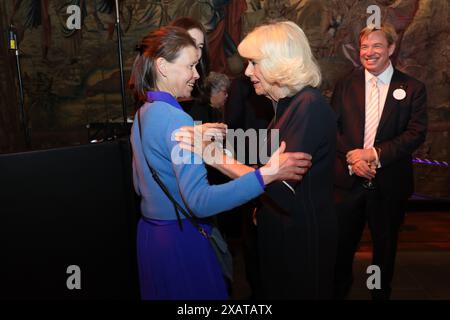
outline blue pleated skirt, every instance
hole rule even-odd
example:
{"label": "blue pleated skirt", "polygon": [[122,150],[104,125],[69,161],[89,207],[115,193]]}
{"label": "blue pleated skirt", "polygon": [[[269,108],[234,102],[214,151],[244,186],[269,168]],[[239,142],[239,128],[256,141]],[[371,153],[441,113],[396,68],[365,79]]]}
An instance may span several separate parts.
{"label": "blue pleated skirt", "polygon": [[[183,231],[181,231],[176,220],[165,221],[141,218],[138,224],[137,237],[137,251],[141,298],[145,300],[221,300],[228,299],[226,286],[219,263],[211,246],[206,238],[202,236],[190,222],[183,219]],[[209,232],[211,227],[205,223],[201,225]]]}

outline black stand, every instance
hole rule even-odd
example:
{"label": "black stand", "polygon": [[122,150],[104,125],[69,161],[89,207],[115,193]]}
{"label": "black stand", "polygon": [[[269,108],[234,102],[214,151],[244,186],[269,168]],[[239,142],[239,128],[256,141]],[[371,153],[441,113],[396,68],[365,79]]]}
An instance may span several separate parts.
{"label": "black stand", "polygon": [[117,33],[118,49],[119,65],[120,69],[121,91],[122,99],[123,121],[123,127],[126,128],[127,126],[126,102],[125,94],[124,75],[123,63],[122,52],[122,44],[121,33],[120,22],[119,5],[119,1],[115,0],[116,14],[116,29]]}
{"label": "black stand", "polygon": [[16,33],[12,24],[9,31],[9,48],[15,51],[16,63],[17,72],[18,76],[19,94],[19,104],[20,118],[22,126],[24,133],[26,148],[29,149],[31,145],[31,139],[28,127],[28,124],[24,107],[24,95],[20,64],[19,53],[19,47]]}

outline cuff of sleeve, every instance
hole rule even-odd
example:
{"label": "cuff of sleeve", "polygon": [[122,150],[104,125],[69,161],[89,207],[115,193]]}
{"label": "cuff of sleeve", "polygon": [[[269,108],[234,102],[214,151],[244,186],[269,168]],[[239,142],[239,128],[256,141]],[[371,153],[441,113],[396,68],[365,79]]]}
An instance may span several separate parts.
{"label": "cuff of sleeve", "polygon": [[379,153],[375,147],[372,147],[372,149],[375,155],[375,160],[376,168],[380,168],[381,166],[380,160],[379,157]]}
{"label": "cuff of sleeve", "polygon": [[258,169],[254,171],[255,174],[263,190],[265,189],[265,186],[264,181],[260,172],[260,169]]}
{"label": "cuff of sleeve", "polygon": [[350,165],[348,165],[349,174],[350,176],[353,175],[354,171],[353,173],[352,166]]}

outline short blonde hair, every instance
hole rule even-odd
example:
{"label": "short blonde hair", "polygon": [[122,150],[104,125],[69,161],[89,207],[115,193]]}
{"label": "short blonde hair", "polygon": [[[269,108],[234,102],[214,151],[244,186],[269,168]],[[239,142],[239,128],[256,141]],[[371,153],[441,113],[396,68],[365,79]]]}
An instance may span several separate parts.
{"label": "short blonde hair", "polygon": [[241,56],[250,60],[255,60],[260,66],[262,74],[269,83],[287,89],[287,96],[292,96],[304,87],[308,85],[315,87],[319,86],[321,79],[321,73],[313,55],[307,38],[302,29],[296,24],[290,21],[281,21],[260,26],[256,28],[246,36],[238,46],[238,50]]}

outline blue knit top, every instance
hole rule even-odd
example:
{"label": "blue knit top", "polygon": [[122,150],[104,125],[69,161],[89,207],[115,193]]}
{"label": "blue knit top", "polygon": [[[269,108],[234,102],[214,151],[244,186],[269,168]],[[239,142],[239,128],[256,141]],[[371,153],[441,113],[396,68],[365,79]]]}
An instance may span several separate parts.
{"label": "blue knit top", "polygon": [[141,197],[141,210],[144,216],[151,219],[166,220],[176,220],[176,214],[173,205],[154,180],[147,165],[144,154],[172,195],[177,202],[185,208],[187,203],[190,209],[199,217],[207,217],[239,206],[258,196],[264,192],[264,184],[259,170],[248,173],[230,182],[219,185],[209,185],[206,176],[206,168],[201,158],[195,154],[181,149],[173,136],[181,126],[194,126],[193,119],[186,113],[182,109],[174,97],[168,93],[159,91],[148,91],[147,96],[147,102],[141,107],[142,143],[139,134],[139,122],[136,114],[131,134],[131,142],[133,150],[133,179],[135,190]]}

